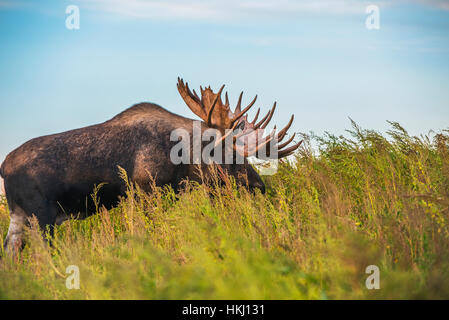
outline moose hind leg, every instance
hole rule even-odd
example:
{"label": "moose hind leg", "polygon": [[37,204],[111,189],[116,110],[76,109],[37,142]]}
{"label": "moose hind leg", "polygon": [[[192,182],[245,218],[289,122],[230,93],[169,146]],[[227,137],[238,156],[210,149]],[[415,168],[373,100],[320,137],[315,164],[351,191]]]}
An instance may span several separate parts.
{"label": "moose hind leg", "polygon": [[6,237],[4,247],[5,245],[5,252],[12,254],[16,253],[22,249],[24,243],[23,242],[24,230],[26,222],[26,214],[23,210],[16,206],[16,208],[11,212],[10,217],[10,222],[8,232]]}

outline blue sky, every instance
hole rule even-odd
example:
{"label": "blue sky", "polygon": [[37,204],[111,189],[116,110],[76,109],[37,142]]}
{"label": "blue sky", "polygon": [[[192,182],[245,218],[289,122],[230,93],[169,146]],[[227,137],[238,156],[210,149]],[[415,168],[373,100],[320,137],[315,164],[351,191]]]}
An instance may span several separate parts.
{"label": "blue sky", "polygon": [[[293,112],[296,118],[292,131],[321,133],[325,131],[340,134],[350,127],[348,116],[365,128],[385,131],[388,127],[386,120],[398,121],[413,134],[449,128],[449,1],[431,1],[291,0],[206,0],[160,1],[126,0],[17,1],[0,0],[0,162],[12,150],[33,137],[59,132],[105,121],[133,104],[144,101],[155,102],[175,113],[195,118],[176,91],[176,78],[181,75],[194,88],[209,84],[216,89],[224,83],[234,104],[241,90],[245,91],[244,99],[248,103],[255,94],[259,95],[257,107],[267,111],[275,100],[279,103],[273,122],[279,126],[287,122]],[[380,30],[368,30],[365,26],[366,8],[370,3],[380,7]],[[72,4],[80,7],[80,30],[69,30],[65,27],[66,7]]]}

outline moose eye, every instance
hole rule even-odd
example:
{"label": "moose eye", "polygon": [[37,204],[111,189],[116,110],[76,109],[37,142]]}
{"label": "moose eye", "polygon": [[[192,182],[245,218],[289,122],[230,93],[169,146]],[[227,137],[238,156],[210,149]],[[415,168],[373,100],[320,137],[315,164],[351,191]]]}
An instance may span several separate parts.
{"label": "moose eye", "polygon": [[237,126],[236,129],[239,130],[244,130],[245,124],[244,122],[240,122]]}

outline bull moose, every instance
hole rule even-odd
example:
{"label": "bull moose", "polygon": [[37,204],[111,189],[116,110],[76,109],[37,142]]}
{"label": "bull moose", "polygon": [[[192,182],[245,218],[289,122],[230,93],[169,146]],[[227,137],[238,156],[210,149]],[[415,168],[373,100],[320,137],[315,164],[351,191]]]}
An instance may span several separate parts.
{"label": "bull moose", "polygon": [[[5,190],[10,212],[10,224],[5,242],[5,251],[11,252],[21,248],[24,228],[32,214],[36,216],[41,229],[51,228],[68,217],[65,213],[71,213],[80,218],[84,218],[94,213],[95,209],[89,199],[95,185],[104,183],[101,192],[102,205],[109,208],[117,204],[119,197],[125,194],[126,188],[118,173],[118,166],[125,169],[131,181],[137,184],[145,191],[151,191],[150,183],[153,178],[157,186],[170,185],[177,191],[182,180],[188,179],[201,182],[197,170],[197,164],[189,163],[174,164],[170,157],[171,149],[179,142],[170,140],[172,132],[180,128],[193,135],[192,127],[194,120],[177,115],[153,103],[138,103],[109,120],[103,123],[65,132],[32,139],[13,151],[7,156],[0,169],[0,174],[4,179]],[[292,123],[293,115],[287,126],[275,135],[261,137],[257,134],[254,143],[237,147],[237,138],[265,129],[274,113],[277,104],[257,123],[260,108],[253,121],[249,122],[247,112],[255,103],[257,97],[245,108],[241,110],[242,92],[234,112],[231,111],[227,93],[224,104],[221,95],[224,86],[215,94],[210,87],[201,90],[201,98],[189,89],[188,84],[178,78],[177,89],[188,107],[201,119],[201,132],[211,128],[221,133],[221,139],[216,138],[216,143],[231,138],[233,148],[224,150],[244,157],[243,163],[217,164],[222,170],[235,178],[236,182],[249,188],[265,192],[265,186],[257,172],[247,161],[247,157],[257,154],[258,150],[269,142],[276,141],[276,154],[270,157],[282,158],[291,154],[300,146],[301,142],[291,145],[295,135],[280,145]],[[201,160],[200,166],[207,173],[210,165]],[[215,147],[225,149],[224,144],[215,143]]]}

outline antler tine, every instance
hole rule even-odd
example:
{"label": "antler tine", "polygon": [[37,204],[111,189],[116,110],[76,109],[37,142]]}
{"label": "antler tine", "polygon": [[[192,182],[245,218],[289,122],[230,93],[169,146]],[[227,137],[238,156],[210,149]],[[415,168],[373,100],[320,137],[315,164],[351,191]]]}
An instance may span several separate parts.
{"label": "antler tine", "polygon": [[[296,133],[294,133],[289,140],[282,144],[277,146],[278,147],[278,151],[279,150],[285,147],[292,142],[296,135]],[[282,140],[278,140],[279,143]]]}
{"label": "antler tine", "polygon": [[234,112],[236,113],[240,113],[241,111],[241,104],[243,95],[243,91],[242,91],[239,97],[237,105]]}
{"label": "antler tine", "polygon": [[[254,105],[256,101],[258,96],[256,95],[252,102],[242,111],[236,116],[232,119],[231,124],[235,124],[233,123],[237,121]],[[239,100],[240,102],[240,99]]]}
{"label": "antler tine", "polygon": [[278,154],[278,159],[291,155],[295,150],[299,148],[299,147],[303,142],[303,140],[300,141],[300,142],[284,150],[279,151]]}
{"label": "antler tine", "polygon": [[258,129],[261,126],[271,113],[272,110],[270,109],[261,121],[254,126],[254,129]]}
{"label": "antler tine", "polygon": [[178,91],[182,91],[180,90],[184,88],[184,84],[183,79],[182,80],[179,76],[178,79],[177,85]]}
{"label": "antler tine", "polygon": [[207,116],[207,122],[206,122],[208,127],[211,127],[212,125],[212,121],[211,123],[212,118],[212,114],[216,104],[221,95],[223,88],[224,90],[225,85],[222,85],[222,86],[215,97],[214,101],[211,108],[210,109]]}
{"label": "antler tine", "polygon": [[193,93],[195,97],[198,102],[201,102],[201,100],[194,89],[193,88]]}
{"label": "antler tine", "polygon": [[265,129],[268,124],[271,120],[273,116],[274,112],[276,108],[277,102],[274,102],[274,104],[272,108],[266,116],[253,128],[255,129],[259,129],[257,128]]}
{"label": "antler tine", "polygon": [[277,102],[274,102],[271,114],[270,115],[266,121],[261,127],[261,129],[265,129],[267,125],[268,125],[272,118],[274,114],[277,104]]}
{"label": "antler tine", "polygon": [[185,85],[187,93],[191,96],[192,96],[189,86],[188,87],[188,82],[186,82]]}
{"label": "antler tine", "polygon": [[202,96],[201,99],[193,88],[193,93],[199,105],[200,105],[206,115],[207,112],[203,103]]}
{"label": "antler tine", "polygon": [[278,140],[282,140],[285,136],[288,130],[291,126],[293,122],[294,118],[294,116],[293,114],[288,124],[279,132],[278,136]]}
{"label": "antler tine", "polygon": [[206,115],[206,111],[205,113],[204,107],[200,101],[191,93],[187,83],[184,83],[183,78],[182,80],[179,76],[178,79],[177,88],[181,96],[189,108],[197,115],[202,118],[203,120]]}
{"label": "antler tine", "polygon": [[[303,141],[296,144],[283,150],[282,149],[290,144],[294,140],[296,133],[293,134],[286,142],[279,145],[279,142],[285,137],[288,130],[290,128],[294,118],[293,115],[289,122],[279,133],[275,135],[276,127],[274,127],[272,132],[269,136],[264,138],[264,142],[260,143],[256,142],[256,147],[249,151],[246,145],[244,149],[243,156],[248,157],[255,154],[263,147],[269,143],[276,135],[276,140],[278,152],[278,159],[291,155],[295,150],[299,148]],[[234,137],[234,142],[239,137],[248,134],[243,132]],[[235,150],[238,151],[235,145],[234,147]]]}
{"label": "antler tine", "polygon": [[[187,81],[185,84],[186,90],[190,97],[196,101],[196,102],[200,104],[200,105],[204,110],[204,107],[201,102],[201,101],[197,95],[192,93],[189,87]],[[195,92],[194,89],[193,92]]]}
{"label": "antler tine", "polygon": [[[248,151],[248,147],[246,145],[244,148],[244,152],[243,156],[246,157],[252,156],[252,155],[256,154],[259,150],[271,141],[275,136],[275,127],[270,134],[269,136],[265,137],[265,141],[263,143],[257,144],[255,148],[251,151]],[[234,150],[238,152],[239,152],[237,149],[235,143],[234,145]]]}
{"label": "antler tine", "polygon": [[[301,145],[302,141],[297,144],[290,147],[284,150],[280,150],[285,147],[290,143],[291,143],[296,135],[296,133],[294,133],[286,142],[282,144],[277,146],[278,152],[278,159],[288,156],[291,154]],[[281,142],[284,138],[286,135],[288,130],[291,126],[293,122],[294,118],[293,114],[288,124],[278,133],[277,138],[277,143]]]}
{"label": "antler tine", "polygon": [[[284,138],[285,137],[288,130],[291,126],[293,122],[294,118],[293,114],[288,124],[276,135],[277,143],[281,142]],[[248,132],[244,132],[244,131],[234,136],[234,141],[243,136],[253,133],[253,132],[257,132],[257,130],[263,130],[261,129],[256,129],[256,128]],[[296,133],[287,142],[283,144],[282,143],[282,147],[277,147],[280,149],[286,146],[293,140]],[[273,130],[277,130],[275,125]],[[269,120],[268,120],[266,124],[268,124]],[[271,117],[273,113],[272,111],[271,115]],[[265,129],[265,126],[262,128]],[[272,110],[273,111],[274,107]],[[264,145],[266,144],[265,142]]]}
{"label": "antler tine", "polygon": [[228,108],[230,104],[229,102],[228,95],[228,94],[226,91],[225,96],[225,104]]}
{"label": "antler tine", "polygon": [[258,118],[260,112],[260,108],[258,108],[258,110],[253,121],[250,123],[254,125]]}

